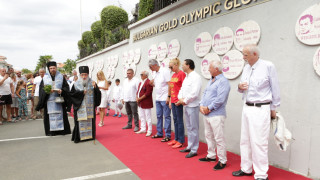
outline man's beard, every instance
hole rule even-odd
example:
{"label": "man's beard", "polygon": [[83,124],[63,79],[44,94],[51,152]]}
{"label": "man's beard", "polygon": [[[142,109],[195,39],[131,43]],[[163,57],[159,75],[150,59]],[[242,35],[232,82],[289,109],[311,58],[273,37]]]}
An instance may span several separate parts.
{"label": "man's beard", "polygon": [[82,79],[82,83],[84,87],[87,87],[88,85],[89,78],[88,80],[88,78],[85,80]]}

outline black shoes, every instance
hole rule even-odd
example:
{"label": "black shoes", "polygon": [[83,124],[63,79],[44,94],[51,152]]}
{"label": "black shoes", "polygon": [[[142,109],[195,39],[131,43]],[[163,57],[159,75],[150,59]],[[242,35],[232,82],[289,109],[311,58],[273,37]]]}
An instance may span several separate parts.
{"label": "black shoes", "polygon": [[216,161],[216,159],[213,159],[206,157],[204,158],[200,158],[199,161],[203,162],[207,162]]}
{"label": "black shoes", "polygon": [[134,129],[134,132],[138,132],[139,131],[139,127],[136,126]]}
{"label": "black shoes", "polygon": [[187,158],[191,158],[197,155],[197,153],[192,152],[188,153],[185,157]]}
{"label": "black shoes", "polygon": [[225,168],[226,164],[224,164],[219,161],[214,167],[213,169],[216,170],[221,170]]}
{"label": "black shoes", "polygon": [[128,126],[126,126],[121,129],[132,129],[132,126],[126,125]]}
{"label": "black shoes", "polygon": [[186,152],[190,152],[191,150],[186,148],[182,150],[179,151],[185,153]]}
{"label": "black shoes", "polygon": [[246,173],[244,172],[240,169],[241,170],[232,172],[232,175],[235,176],[239,177],[242,176],[250,176],[253,174],[251,173]]}

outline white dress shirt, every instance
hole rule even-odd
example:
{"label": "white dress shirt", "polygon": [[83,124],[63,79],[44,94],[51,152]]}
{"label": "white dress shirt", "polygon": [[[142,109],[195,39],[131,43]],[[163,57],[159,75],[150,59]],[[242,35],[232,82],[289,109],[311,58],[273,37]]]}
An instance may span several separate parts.
{"label": "white dress shirt", "polygon": [[178,95],[178,99],[184,98],[184,103],[186,103],[186,106],[189,107],[195,107],[199,106],[200,98],[200,94],[201,90],[202,82],[200,75],[194,71],[193,71],[186,75],[186,77],[182,84],[182,86],[180,90]]}
{"label": "white dress shirt", "polygon": [[38,77],[35,77],[33,84],[36,85],[35,90],[34,96],[37,96],[38,98],[39,94],[39,89],[42,79],[42,77],[40,76],[36,76]]}
{"label": "white dress shirt", "polygon": [[[10,84],[14,83],[13,82],[11,78],[9,76],[3,83],[0,87],[0,95],[9,95],[13,92],[11,92],[11,88]],[[0,75],[0,82],[3,78],[4,80],[4,77]]]}
{"label": "white dress shirt", "polygon": [[124,81],[123,86],[124,84],[123,88],[123,92],[122,99],[126,102],[136,102],[136,93],[138,89],[139,81],[137,78],[133,77],[130,81],[127,77]]}
{"label": "white dress shirt", "polygon": [[154,80],[155,89],[156,93],[156,101],[166,101],[168,94],[168,81],[169,83],[171,79],[171,75],[169,69],[167,68],[160,67],[159,71],[158,72],[154,71],[153,72],[152,76]]}
{"label": "white dress shirt", "polygon": [[[259,59],[252,67],[248,64],[244,67],[241,79],[241,82],[247,82],[249,85],[248,91],[244,94],[243,99],[246,95],[246,102],[255,103],[260,103],[271,102],[271,110],[275,110],[276,108],[280,106],[280,91],[279,86],[278,79],[275,67],[272,62]],[[238,89],[239,92],[243,93],[243,90]]]}
{"label": "white dress shirt", "polygon": [[121,94],[122,94],[120,85],[115,85],[117,86],[114,86],[112,91],[113,93],[113,99],[116,100],[120,100],[121,98]]}

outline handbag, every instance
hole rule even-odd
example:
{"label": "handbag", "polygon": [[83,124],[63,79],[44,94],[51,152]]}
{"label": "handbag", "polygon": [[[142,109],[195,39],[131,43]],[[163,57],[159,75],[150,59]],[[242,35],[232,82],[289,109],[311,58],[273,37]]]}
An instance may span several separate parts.
{"label": "handbag", "polygon": [[61,95],[60,93],[60,96],[56,97],[55,100],[56,103],[63,103],[64,101],[64,99]]}

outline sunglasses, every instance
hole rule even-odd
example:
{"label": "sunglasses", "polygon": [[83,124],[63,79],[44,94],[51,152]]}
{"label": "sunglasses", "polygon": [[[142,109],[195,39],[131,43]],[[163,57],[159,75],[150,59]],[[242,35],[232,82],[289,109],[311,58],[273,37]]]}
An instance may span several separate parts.
{"label": "sunglasses", "polygon": [[145,74],[140,74],[142,76]]}
{"label": "sunglasses", "polygon": [[173,67],[171,66],[169,66],[169,69],[173,69]]}

